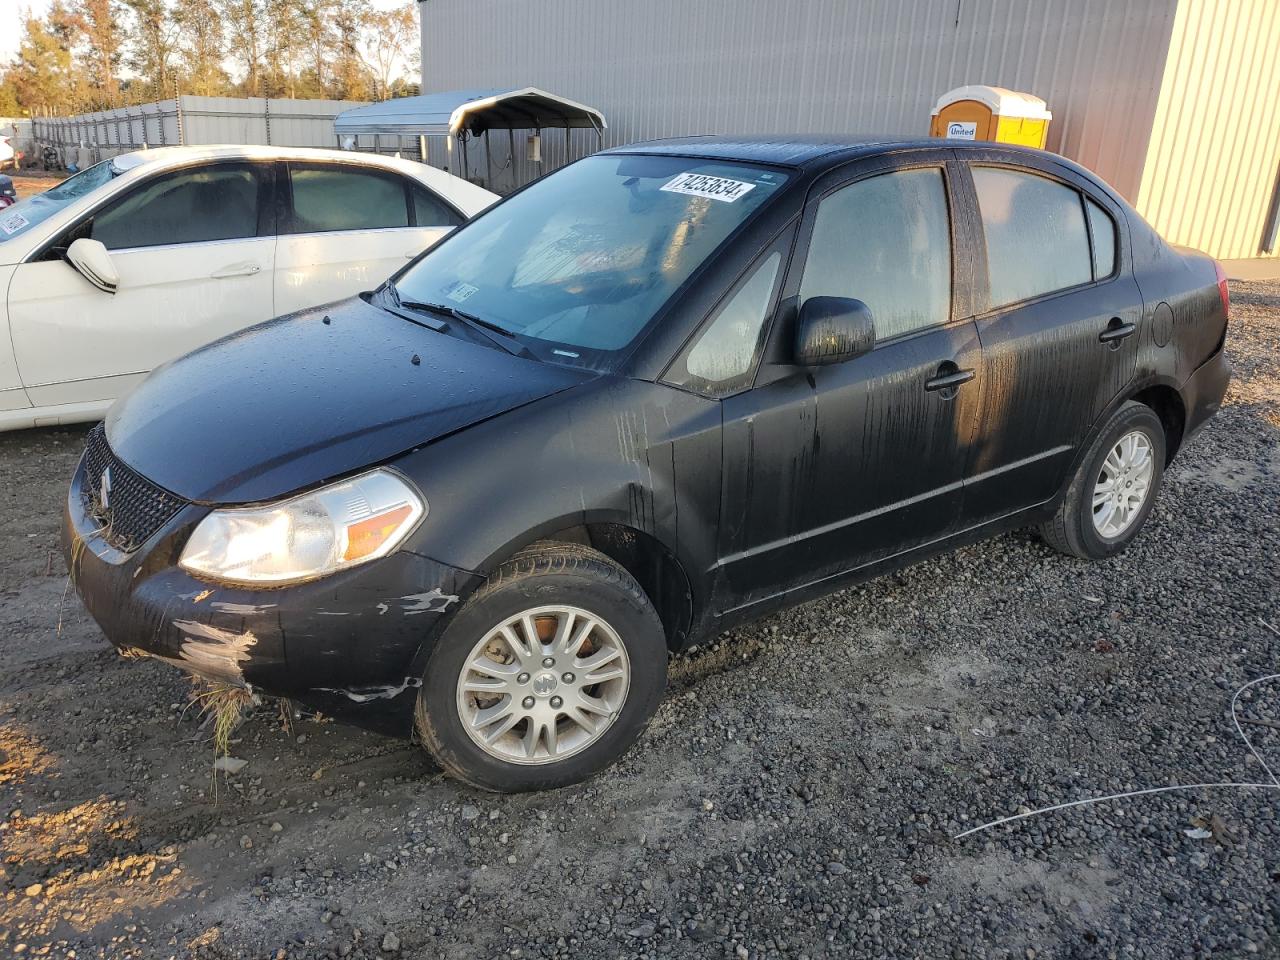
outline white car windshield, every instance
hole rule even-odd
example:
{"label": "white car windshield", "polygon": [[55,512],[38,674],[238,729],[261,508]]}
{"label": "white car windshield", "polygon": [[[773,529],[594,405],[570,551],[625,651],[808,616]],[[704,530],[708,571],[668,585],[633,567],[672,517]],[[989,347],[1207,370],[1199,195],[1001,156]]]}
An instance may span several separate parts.
{"label": "white car windshield", "polygon": [[536,183],[492,209],[438,245],[396,281],[395,291],[406,306],[429,305],[466,314],[511,336],[545,360],[607,368],[641,335],[678,288],[787,181],[787,173],[763,166],[666,155],[600,155],[580,161]]}
{"label": "white car windshield", "polygon": [[0,243],[18,237],[71,204],[99,188],[117,175],[111,161],[103,161],[76,174],[49,190],[18,202],[0,213]]}

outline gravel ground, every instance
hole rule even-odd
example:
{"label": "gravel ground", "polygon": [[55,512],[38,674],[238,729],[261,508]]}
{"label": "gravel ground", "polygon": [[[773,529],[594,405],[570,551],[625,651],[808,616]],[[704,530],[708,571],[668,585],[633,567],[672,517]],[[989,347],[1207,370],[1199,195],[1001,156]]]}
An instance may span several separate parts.
{"label": "gravel ground", "polygon": [[[239,730],[232,752],[249,763],[233,777],[211,779],[212,748],[183,709],[188,685],[156,662],[126,662],[110,651],[71,595],[57,547],[58,509],[84,430],[45,430],[0,437],[0,956],[121,957],[780,957],[1280,957],[1280,794],[1258,789],[1190,790],[1061,810],[957,840],[954,835],[992,819],[1080,798],[1182,783],[1262,780],[1266,774],[1235,733],[1229,709],[1234,691],[1280,667],[1280,284],[1238,284],[1228,345],[1238,375],[1222,414],[1177,460],[1145,532],[1124,556],[1097,565],[1065,560],[1022,532],[961,551],[741,629],[673,663],[671,691],[648,733],[617,768],[581,787],[515,799],[478,794],[445,779],[413,745],[302,716],[286,731],[272,705]],[[1260,754],[1280,772],[1280,680],[1247,690],[1238,706]]]}

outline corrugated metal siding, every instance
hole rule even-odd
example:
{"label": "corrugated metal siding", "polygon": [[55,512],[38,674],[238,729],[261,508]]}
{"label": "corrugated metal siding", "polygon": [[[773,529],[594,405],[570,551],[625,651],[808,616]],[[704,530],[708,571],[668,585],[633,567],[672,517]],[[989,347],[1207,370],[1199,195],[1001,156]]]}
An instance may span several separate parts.
{"label": "corrugated metal siding", "polygon": [[[914,135],[927,133],[932,105],[941,93],[966,83],[988,83],[1030,92],[1047,99],[1054,114],[1048,146],[1090,166],[1130,198],[1137,193],[1177,3],[1171,0],[744,0],[709,2],[680,0],[422,0],[424,92],[472,86],[535,85],[601,108],[610,122],[605,145],[690,133],[774,133],[839,132]],[[559,132],[543,137],[546,170],[563,160]],[[592,149],[592,137],[575,135],[575,152]],[[495,137],[495,153],[505,163],[507,151]]]}
{"label": "corrugated metal siding", "polygon": [[33,121],[33,136],[36,141],[57,144],[65,161],[74,161],[81,166],[147,145],[202,144],[270,144],[294,147],[337,147],[333,124],[335,115],[364,103],[353,101],[303,100],[181,96],[180,101],[172,99],[63,118],[38,118]]}
{"label": "corrugated metal siding", "polygon": [[1275,0],[1183,0],[1177,14],[1147,162],[1138,199],[1138,208],[1168,240],[1200,248],[1222,259],[1258,256],[1280,164],[1280,3]]}

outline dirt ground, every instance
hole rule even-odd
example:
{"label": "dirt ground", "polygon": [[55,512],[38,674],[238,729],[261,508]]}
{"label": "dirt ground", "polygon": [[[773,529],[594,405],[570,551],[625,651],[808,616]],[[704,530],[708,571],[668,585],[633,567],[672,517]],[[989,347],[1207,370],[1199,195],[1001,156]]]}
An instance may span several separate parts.
{"label": "dirt ground", "polygon": [[65,179],[66,175],[62,173],[48,173],[36,171],[24,170],[20,172],[9,169],[5,169],[0,172],[10,176],[14,183],[19,201],[49,189]]}
{"label": "dirt ground", "polygon": [[188,684],[167,665],[120,659],[79,607],[57,548],[60,506],[85,430],[56,429],[0,434],[0,957],[676,957],[689,958],[950,957],[1083,958],[1280,957],[1280,791],[1252,788],[1179,791],[1054,811],[958,840],[958,833],[998,817],[1121,791],[1210,782],[1268,783],[1263,761],[1280,773],[1280,681],[1261,682],[1239,696],[1238,713],[1258,755],[1245,748],[1232,722],[1231,698],[1245,683],[1280,671],[1280,284],[1238,284],[1228,345],[1237,373],[1224,411],[1177,459],[1143,536],[1121,557],[1091,565],[1053,554],[1028,532],[1005,536],[756,623],[673,662],[669,695],[648,732],[618,767],[577,788],[512,798],[483,795],[443,778],[415,745],[304,716],[283,724],[276,704],[265,704],[238,732],[231,752],[248,766],[214,781],[211,746],[186,703]]}

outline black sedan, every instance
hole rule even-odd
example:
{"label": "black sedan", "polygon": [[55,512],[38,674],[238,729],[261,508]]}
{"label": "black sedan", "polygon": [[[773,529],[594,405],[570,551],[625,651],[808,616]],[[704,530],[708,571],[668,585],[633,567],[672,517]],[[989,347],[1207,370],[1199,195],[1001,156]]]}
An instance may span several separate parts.
{"label": "black sedan", "polygon": [[205,676],[416,731],[446,771],[482,788],[519,791],[574,783],[611,763],[635,740],[663,696],[668,654],[750,619],[1009,528],[1038,526],[1048,544],[1073,557],[1099,560],[1123,550],[1147,520],[1169,461],[1219,407],[1231,372],[1223,351],[1228,305],[1225,277],[1211,258],[1167,245],[1107,184],[1060,156],[993,144],[696,138],[621,148],[587,158],[540,180],[471,221],[370,294],[270,322],[215,343],[157,370],[92,433],[66,502],[65,548],[77,590],[112,642]]}

